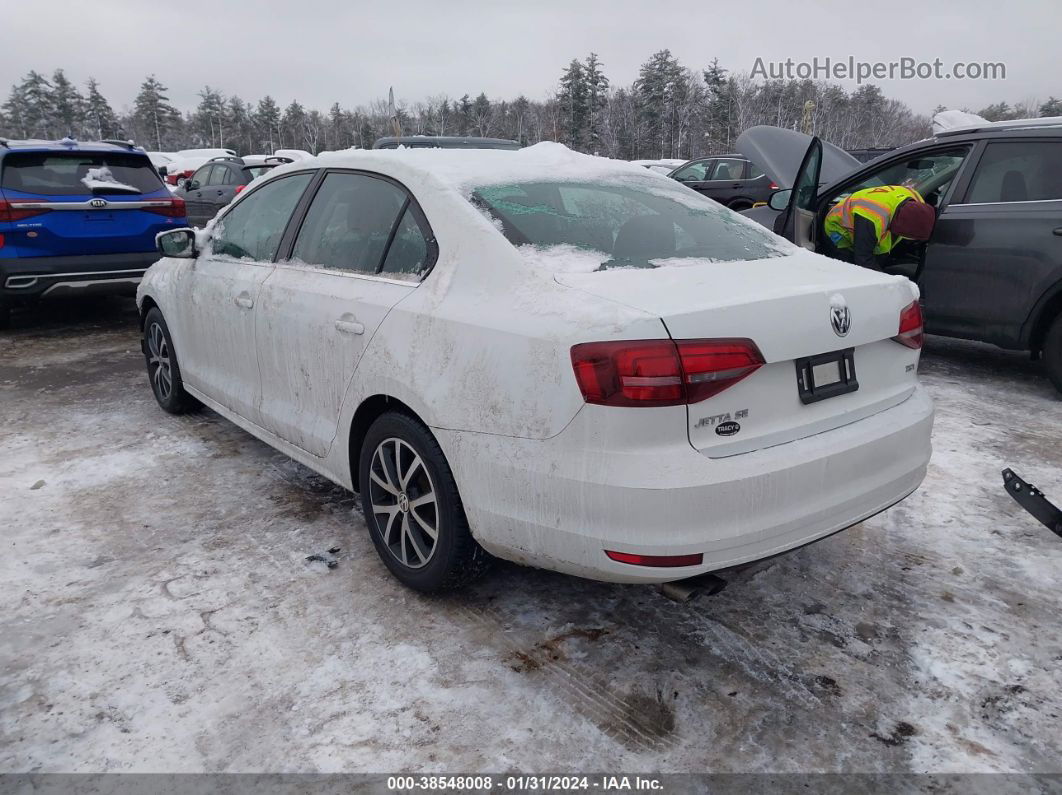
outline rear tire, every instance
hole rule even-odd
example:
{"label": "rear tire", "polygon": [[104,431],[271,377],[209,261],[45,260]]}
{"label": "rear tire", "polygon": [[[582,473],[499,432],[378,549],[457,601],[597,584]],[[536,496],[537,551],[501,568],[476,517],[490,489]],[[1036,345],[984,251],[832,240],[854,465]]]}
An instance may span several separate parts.
{"label": "rear tire", "polygon": [[1048,376],[1057,390],[1062,394],[1062,315],[1056,318],[1045,336],[1042,355]]}
{"label": "rear tire", "polygon": [[180,369],[167,325],[160,310],[155,306],[146,315],[144,325],[144,350],[149,379],[156,399],[161,408],[169,413],[177,415],[197,411],[202,408],[202,404],[186,392],[183,386]]}
{"label": "rear tire", "polygon": [[753,203],[743,200],[737,200],[728,205],[729,209],[730,209],[736,212],[740,212],[751,208]]}
{"label": "rear tire", "polygon": [[487,570],[491,559],[472,537],[452,472],[438,443],[425,425],[404,413],[387,412],[375,420],[368,430],[359,455],[359,478],[362,508],[372,541],[383,562],[395,577],[407,587],[423,592],[452,590],[469,583]]}

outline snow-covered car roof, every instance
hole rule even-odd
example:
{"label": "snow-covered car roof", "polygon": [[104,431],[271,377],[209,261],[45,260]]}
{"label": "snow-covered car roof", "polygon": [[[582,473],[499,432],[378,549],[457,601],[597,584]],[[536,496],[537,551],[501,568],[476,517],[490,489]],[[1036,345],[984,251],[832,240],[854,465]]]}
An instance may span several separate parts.
{"label": "snow-covered car roof", "polygon": [[589,182],[598,181],[667,179],[663,175],[625,161],[577,153],[558,143],[544,142],[517,150],[420,148],[412,149],[347,150],[323,153],[317,157],[285,165],[273,170],[275,175],[312,166],[350,168],[380,171],[397,177],[429,175],[464,194],[479,186],[538,181]]}

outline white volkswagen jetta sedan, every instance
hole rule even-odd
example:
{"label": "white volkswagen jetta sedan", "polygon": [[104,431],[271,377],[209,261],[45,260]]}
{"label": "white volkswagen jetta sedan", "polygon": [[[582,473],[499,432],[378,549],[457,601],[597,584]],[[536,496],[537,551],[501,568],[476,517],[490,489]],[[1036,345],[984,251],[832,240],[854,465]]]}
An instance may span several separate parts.
{"label": "white volkswagen jetta sedan", "polygon": [[805,251],[675,182],[634,165],[577,154],[553,143],[514,152],[479,150],[349,151],[282,166],[256,182],[203,231],[173,230],[158,237],[163,258],[146,273],[138,292],[149,378],[161,408],[176,413],[207,405],[273,447],[359,494],[378,554],[398,580],[421,591],[454,587],[482,570],[490,555],[599,580],[660,583],[752,561],[815,541],[890,507],[919,487],[929,460],[933,406],[916,379],[923,330],[916,289],[907,279],[865,270]]}

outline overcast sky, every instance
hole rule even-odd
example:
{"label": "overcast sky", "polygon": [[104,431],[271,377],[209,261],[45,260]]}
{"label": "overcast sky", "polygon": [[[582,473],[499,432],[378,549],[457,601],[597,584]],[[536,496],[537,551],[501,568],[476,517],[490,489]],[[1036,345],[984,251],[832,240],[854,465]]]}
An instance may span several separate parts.
{"label": "overcast sky", "polygon": [[368,2],[333,0],[234,0],[150,2],[52,0],[9,4],[0,25],[0,91],[32,69],[49,73],[61,66],[79,84],[94,75],[116,110],[131,103],[144,76],[153,72],[169,89],[172,103],[189,110],[205,84],[252,101],[270,93],[282,106],[294,99],[325,111],[336,100],[348,108],[384,96],[393,84],[397,98],[412,102],[434,95],[486,92],[491,98],[544,98],[556,85],[562,68],[573,58],[597,52],[613,85],[627,85],[636,77],[639,65],[657,50],[668,48],[685,66],[698,70],[715,58],[732,72],[752,71],[758,57],[768,61],[825,59],[893,60],[905,56],[928,61],[1005,62],[1006,80],[948,80],[876,81],[886,93],[925,113],[938,104],[976,109],[992,102],[1062,97],[1062,68],[1059,57],[1062,4],[1059,0],[925,0],[916,4],[893,0],[845,1],[741,0],[726,3],[703,0],[519,0],[375,0]]}

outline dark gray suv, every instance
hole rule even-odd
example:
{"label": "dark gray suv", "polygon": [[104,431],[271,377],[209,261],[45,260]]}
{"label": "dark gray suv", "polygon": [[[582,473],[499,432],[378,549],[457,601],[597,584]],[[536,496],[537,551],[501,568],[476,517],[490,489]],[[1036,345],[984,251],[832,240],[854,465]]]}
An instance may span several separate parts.
{"label": "dark gray suv", "polygon": [[1053,384],[1062,392],[1062,117],[993,123],[949,130],[887,154],[822,186],[823,143],[804,135],[796,147],[798,133],[769,127],[751,128],[738,139],[737,148],[756,160],[785,189],[772,195],[769,208],[750,209],[746,214],[806,248],[828,252],[822,229],[826,212],[838,201],[858,189],[895,183],[914,188],[937,209],[938,222],[928,243],[905,243],[893,251],[883,268],[904,275],[919,283],[928,333],[984,341],[1007,349],[1026,350],[1043,359]]}

